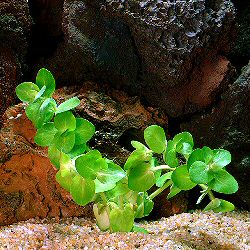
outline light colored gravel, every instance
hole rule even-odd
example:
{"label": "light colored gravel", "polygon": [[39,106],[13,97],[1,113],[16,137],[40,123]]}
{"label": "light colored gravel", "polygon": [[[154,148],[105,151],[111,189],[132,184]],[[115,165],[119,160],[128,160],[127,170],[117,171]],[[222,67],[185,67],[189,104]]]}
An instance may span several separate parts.
{"label": "light colored gravel", "polygon": [[245,250],[250,249],[250,212],[242,211],[226,213],[204,213],[197,211],[193,213],[185,213],[162,219],[158,221],[144,222],[138,224],[148,230],[151,234],[131,233],[116,233],[100,232],[94,221],[87,220],[82,218],[73,218],[57,220],[55,219],[47,219],[41,220],[37,219],[33,219],[8,226],[4,226],[0,228],[0,249],[50,249],[54,250],[73,249],[152,249],[186,249],[204,249]]}

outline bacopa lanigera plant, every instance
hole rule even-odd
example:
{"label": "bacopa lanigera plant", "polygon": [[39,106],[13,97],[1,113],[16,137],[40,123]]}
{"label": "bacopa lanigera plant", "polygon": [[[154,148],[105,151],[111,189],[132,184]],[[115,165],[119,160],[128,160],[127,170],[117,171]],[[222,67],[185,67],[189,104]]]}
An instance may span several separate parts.
{"label": "bacopa lanigera plant", "polygon": [[[146,232],[145,230],[134,225],[134,220],[149,215],[154,205],[154,198],[170,186],[170,192],[166,198],[170,199],[182,191],[190,190],[198,185],[201,189],[201,194],[197,201],[198,205],[207,195],[211,201],[204,209],[205,211],[224,212],[234,210],[234,205],[226,200],[215,198],[214,193],[232,194],[238,190],[238,184],[234,177],[226,171],[226,167],[231,161],[231,154],[226,149],[212,149],[205,147],[195,149],[192,135],[188,132],[179,133],[171,140],[166,140],[166,135],[163,128],[157,125],[148,126],[144,132],[145,145],[137,141],[130,142],[134,148],[123,167],[106,158],[98,150],[89,148],[88,143],[95,133],[95,126],[86,119],[74,115],[71,111],[81,103],[76,96],[58,105],[52,96],[55,90],[55,80],[50,71],[43,68],[38,73],[35,82],[24,82],[17,86],[16,93],[20,100],[28,104],[25,111],[27,116],[33,123],[37,130],[34,140],[39,146],[48,147],[48,155],[51,161],[58,170],[55,177],[58,183],[71,194],[73,200],[82,207],[92,202],[95,217],[100,230],[109,230],[113,232],[124,232],[135,231]],[[149,192],[153,186],[157,187],[155,192]]]}

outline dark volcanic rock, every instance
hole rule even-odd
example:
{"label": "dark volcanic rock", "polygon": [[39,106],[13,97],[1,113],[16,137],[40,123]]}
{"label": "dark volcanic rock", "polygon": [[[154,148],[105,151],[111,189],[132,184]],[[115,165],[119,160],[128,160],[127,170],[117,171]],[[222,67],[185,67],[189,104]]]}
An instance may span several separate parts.
{"label": "dark volcanic rock", "polygon": [[61,41],[63,33],[62,30],[62,22],[63,4],[64,0],[29,0],[30,12],[34,22],[32,29],[31,41],[29,53],[29,66],[32,73],[37,71],[34,69],[36,65],[36,60],[41,56],[47,57],[54,53],[57,47],[59,41]]}
{"label": "dark volcanic rock", "polygon": [[2,120],[2,116],[7,107],[9,107],[13,102],[15,98],[15,88],[17,84],[21,78],[21,74],[24,61],[27,50],[27,37],[29,33],[32,21],[29,14],[29,10],[28,5],[26,0],[2,0],[0,3],[0,127]]}
{"label": "dark volcanic rock", "polygon": [[[159,106],[172,116],[178,116],[194,112],[209,106],[214,101],[214,97],[220,89],[231,70],[229,63],[222,55],[229,51],[233,43],[235,34],[234,9],[232,3],[226,0],[210,1],[162,1],[106,0],[92,1],[69,0],[64,2],[63,27],[65,42],[60,45],[54,57],[50,59],[47,63],[61,81],[68,85],[70,81],[79,83],[83,79],[101,79],[108,80],[117,88],[123,88],[133,94],[140,95],[152,105]],[[207,83],[207,75],[213,75],[213,80]]]}
{"label": "dark volcanic rock", "polygon": [[238,33],[236,43],[236,45],[230,54],[230,61],[239,69],[245,65],[247,64],[250,59],[250,2],[233,0],[234,5],[235,4],[237,16],[236,17],[237,22],[239,27],[238,28]]}
{"label": "dark volcanic rock", "polygon": [[250,84],[250,64],[244,68],[241,75],[227,90],[222,96],[219,104],[213,108],[211,112],[207,114],[193,118],[191,122],[186,123],[182,125],[182,129],[190,131],[193,135],[199,146],[206,145],[213,147],[219,147],[227,149],[232,153],[232,162],[230,167],[229,165],[229,170],[236,178],[239,183],[240,188],[237,194],[238,198],[238,205],[242,200],[250,209],[250,191],[249,186],[250,164]]}

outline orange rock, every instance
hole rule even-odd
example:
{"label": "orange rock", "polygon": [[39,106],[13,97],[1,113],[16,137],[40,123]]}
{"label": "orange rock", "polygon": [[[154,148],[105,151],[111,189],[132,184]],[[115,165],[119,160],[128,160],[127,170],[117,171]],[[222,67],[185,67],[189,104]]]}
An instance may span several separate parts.
{"label": "orange rock", "polygon": [[70,196],[55,180],[56,169],[52,165],[47,157],[47,153],[45,149],[36,146],[33,142],[33,138],[35,134],[35,130],[33,126],[26,116],[21,104],[8,110],[5,114],[5,122],[0,134],[0,150],[1,148],[0,161],[0,226],[35,217],[45,218],[46,217],[62,217],[83,216],[88,217],[92,216],[92,209],[90,206],[80,207],[73,202]]}

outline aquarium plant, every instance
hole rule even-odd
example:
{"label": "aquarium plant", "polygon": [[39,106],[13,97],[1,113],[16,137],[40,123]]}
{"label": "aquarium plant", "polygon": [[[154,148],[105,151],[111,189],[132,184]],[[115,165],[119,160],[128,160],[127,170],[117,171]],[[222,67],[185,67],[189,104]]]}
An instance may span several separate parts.
{"label": "aquarium plant", "polygon": [[51,72],[43,68],[38,71],[35,82],[24,82],[16,87],[16,94],[21,101],[27,104],[25,111],[27,116],[33,123],[37,130],[34,140],[38,146],[48,147],[48,155],[52,163],[58,170],[55,177],[57,182],[71,194],[73,200],[82,207],[93,202],[93,210],[98,225],[101,230],[109,230],[113,232],[146,231],[134,225],[135,218],[142,218],[149,215],[154,206],[154,198],[168,188],[171,188],[166,198],[170,199],[182,191],[190,190],[198,185],[201,189],[201,193],[197,201],[198,205],[207,195],[211,201],[204,209],[205,211],[224,212],[234,210],[234,205],[226,200],[215,198],[214,193],[231,194],[238,190],[238,183],[232,175],[226,171],[226,167],[231,161],[231,154],[225,149],[210,149],[209,147],[195,148],[192,136],[188,131],[177,134],[172,140],[167,140],[164,129],[157,125],[148,126],[144,132],[145,145],[138,141],[131,141],[134,150],[127,159],[125,165],[121,167],[111,160],[106,158],[97,149],[93,149],[87,144],[95,134],[95,126],[89,121],[81,117],[76,117],[72,111],[80,104],[80,100],[75,96],[58,105],[53,96],[55,89],[55,80]]}

